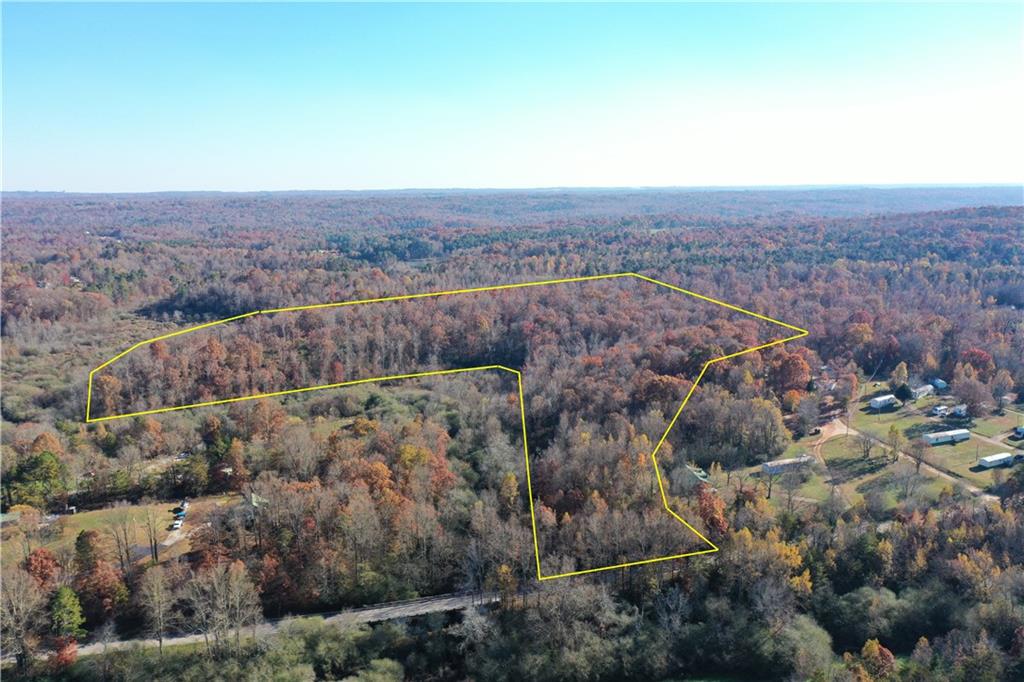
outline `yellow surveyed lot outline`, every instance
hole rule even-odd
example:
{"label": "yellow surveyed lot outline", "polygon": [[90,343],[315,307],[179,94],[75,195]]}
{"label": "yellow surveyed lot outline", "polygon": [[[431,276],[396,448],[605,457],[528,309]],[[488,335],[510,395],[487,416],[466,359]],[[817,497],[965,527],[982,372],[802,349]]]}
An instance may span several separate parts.
{"label": "yellow surveyed lot outline", "polygon": [[[516,377],[522,429],[523,449],[536,566],[538,580],[543,581],[718,552],[719,548],[672,509],[669,504],[658,462],[657,455],[704,375],[713,364],[807,336],[808,330],[637,273],[625,272],[613,274],[575,277],[461,289],[457,290],[400,295],[359,300],[286,307],[254,311],[179,330],[139,342],[90,371],[87,385],[86,424],[202,407],[371,383],[481,371],[496,370],[510,373]],[[258,315],[342,307],[392,301],[401,301],[541,286],[614,279],[634,278],[780,326],[796,333],[786,337],[709,360],[703,366],[650,455],[663,505],[672,516],[707,545],[706,549],[544,576],[542,571],[533,496],[521,371],[501,365],[493,365],[382,376],[196,403],[100,417],[91,417],[92,387],[95,374],[137,349],[159,341]]]}

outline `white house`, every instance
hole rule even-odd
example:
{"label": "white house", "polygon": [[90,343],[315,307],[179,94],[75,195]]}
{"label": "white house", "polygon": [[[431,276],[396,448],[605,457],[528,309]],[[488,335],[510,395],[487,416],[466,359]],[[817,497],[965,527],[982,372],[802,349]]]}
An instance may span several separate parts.
{"label": "white house", "polygon": [[930,446],[947,443],[955,443],[965,441],[970,438],[970,432],[966,429],[957,429],[948,431],[925,434],[922,439]]}
{"label": "white house", "polygon": [[983,457],[979,461],[980,465],[985,468],[993,468],[1001,466],[1008,466],[1012,464],[1013,460],[1013,455],[1008,452],[1005,452]]}
{"label": "white house", "polygon": [[898,401],[894,395],[890,394],[888,394],[872,398],[869,402],[871,409],[878,410],[896,404]]}

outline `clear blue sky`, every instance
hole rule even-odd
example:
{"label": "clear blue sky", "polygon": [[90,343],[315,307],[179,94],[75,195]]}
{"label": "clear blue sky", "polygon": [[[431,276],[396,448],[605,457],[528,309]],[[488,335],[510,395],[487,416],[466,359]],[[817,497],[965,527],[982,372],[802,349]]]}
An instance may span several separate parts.
{"label": "clear blue sky", "polygon": [[3,189],[99,191],[333,189],[436,187],[650,186],[789,184],[1022,182],[1024,73],[1022,5],[563,5],[479,6],[457,5],[24,5],[3,3]]}

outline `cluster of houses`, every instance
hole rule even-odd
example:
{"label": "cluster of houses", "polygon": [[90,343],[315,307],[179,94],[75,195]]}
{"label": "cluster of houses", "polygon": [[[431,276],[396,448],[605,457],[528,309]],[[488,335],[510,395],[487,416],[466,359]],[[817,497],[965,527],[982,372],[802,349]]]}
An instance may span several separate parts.
{"label": "cluster of houses", "polygon": [[[955,429],[946,431],[925,434],[922,438],[926,444],[932,446],[949,443],[956,443],[970,440],[971,434],[967,429]],[[1012,466],[1016,463],[1024,460],[1024,453],[1015,454],[1008,452],[1003,452],[979,458],[978,463],[983,468],[990,469],[1005,466]]]}
{"label": "cluster of houses", "polygon": [[[936,379],[929,383],[909,389],[912,400],[918,400],[924,397],[935,394],[937,390],[943,390],[936,384],[941,384],[944,389],[947,383],[939,379]],[[893,394],[885,394],[871,399],[869,402],[870,408],[876,411],[900,404],[900,400]]]}

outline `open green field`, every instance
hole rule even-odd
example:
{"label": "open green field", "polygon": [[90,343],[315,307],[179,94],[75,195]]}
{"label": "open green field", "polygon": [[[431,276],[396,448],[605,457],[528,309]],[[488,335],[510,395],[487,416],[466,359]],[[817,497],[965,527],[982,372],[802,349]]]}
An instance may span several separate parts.
{"label": "open green field", "polygon": [[857,406],[852,413],[852,428],[884,440],[888,435],[889,430],[894,424],[903,436],[909,438],[917,436],[922,432],[933,429],[930,425],[937,423],[923,415],[918,411],[939,401],[926,399],[913,403],[909,403],[897,409],[884,410],[877,412],[869,409],[868,400],[876,394],[872,393],[859,401]]}
{"label": "open green field", "polygon": [[[57,554],[73,551],[75,540],[81,531],[94,530],[100,533],[110,556],[114,556],[113,541],[109,535],[109,528],[123,514],[129,514],[136,524],[135,543],[135,555],[138,560],[148,559],[148,544],[145,528],[147,510],[152,510],[156,516],[159,542],[163,543],[170,534],[170,525],[173,521],[172,510],[177,502],[165,501],[146,505],[135,505],[116,507],[61,516],[47,527],[50,532],[32,540],[31,548],[44,547]],[[217,508],[237,503],[242,500],[241,495],[232,493],[197,498],[191,501],[182,533],[182,540],[165,547],[161,546],[159,551],[161,563],[189,551],[189,542],[184,539],[188,532],[206,522],[210,513]],[[21,532],[12,524],[3,528],[2,559],[5,564],[18,562],[24,558],[25,546]]]}
{"label": "open green field", "polygon": [[74,549],[76,537],[84,530],[97,530],[102,536],[117,519],[126,514],[135,521],[137,545],[142,548],[146,548],[145,529],[146,510],[152,510],[156,515],[159,532],[159,538],[162,543],[170,533],[169,527],[174,519],[174,515],[171,510],[175,505],[169,501],[150,505],[135,505],[123,507],[117,507],[61,516],[54,522],[57,526],[58,533],[41,544],[53,553]]}
{"label": "open green field", "polygon": [[977,466],[977,459],[1007,450],[976,438],[970,440],[955,444],[944,444],[928,448],[928,462],[940,468],[945,469],[960,476],[969,481],[984,488],[990,486],[993,482],[993,471],[982,469]]}
{"label": "open green field", "polygon": [[[864,459],[853,437],[837,436],[825,442],[821,448],[821,454],[828,465],[831,479],[824,482],[827,488],[832,481],[836,484],[846,500],[853,504],[861,503],[868,494],[880,495],[882,510],[890,510],[899,504],[902,492],[896,479],[897,469],[881,452],[880,445],[869,459]],[[913,495],[920,499],[935,500],[947,483],[941,479],[922,473],[923,480],[916,485]]]}

